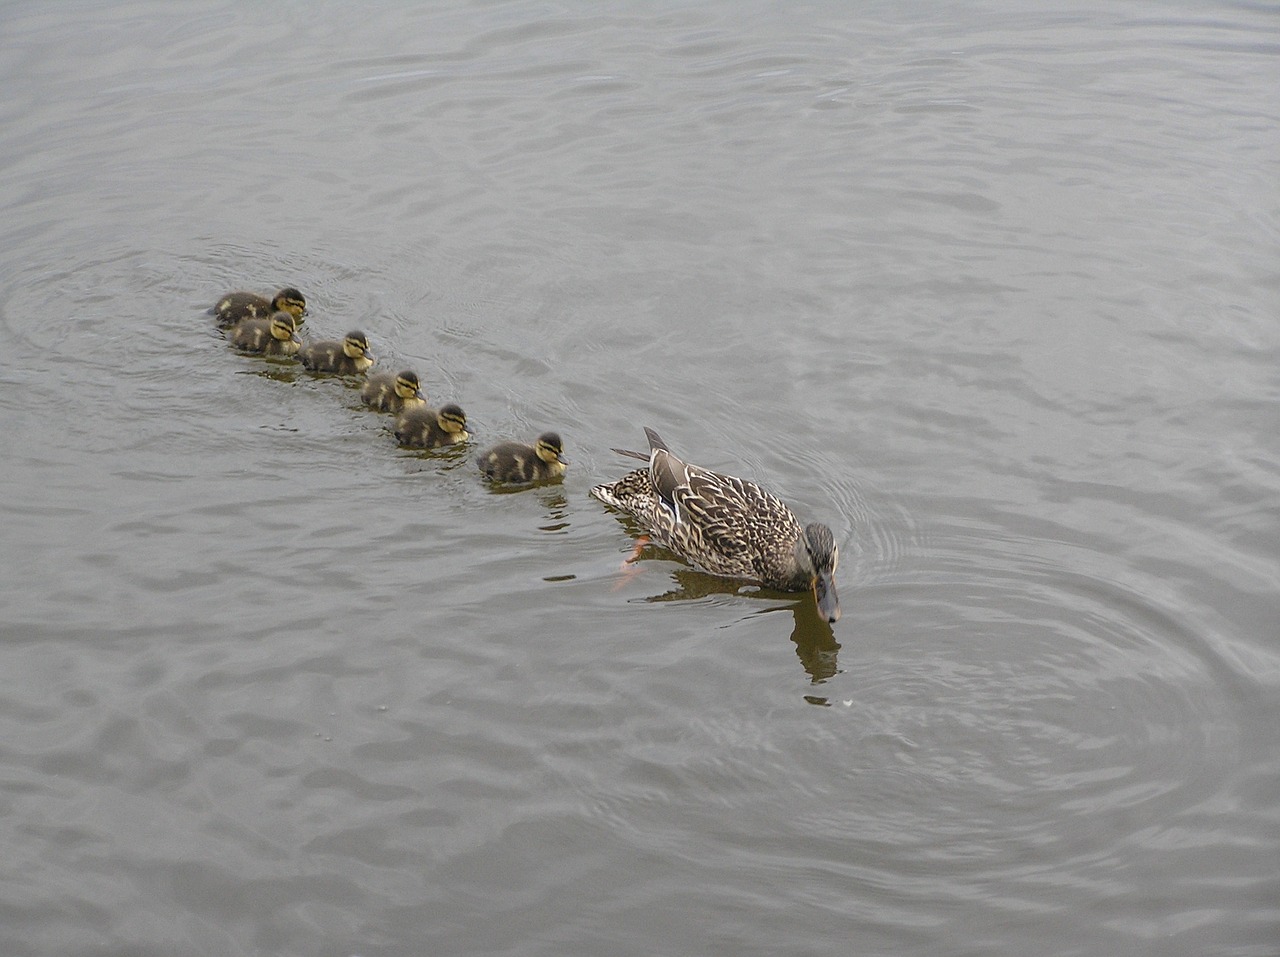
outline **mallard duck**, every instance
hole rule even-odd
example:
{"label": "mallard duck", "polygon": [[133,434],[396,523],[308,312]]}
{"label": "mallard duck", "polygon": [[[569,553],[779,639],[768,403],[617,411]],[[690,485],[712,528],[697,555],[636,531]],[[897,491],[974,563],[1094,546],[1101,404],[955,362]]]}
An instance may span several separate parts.
{"label": "mallard duck", "polygon": [[635,516],[659,543],[711,574],[753,580],[769,588],[786,591],[813,590],[820,613],[831,623],[841,617],[834,577],[839,555],[831,530],[820,522],[802,526],[785,503],[751,482],[688,464],[675,457],[655,431],[646,427],[650,454],[617,450],[622,454],[648,460],[648,466],[634,471],[615,482],[591,488],[591,495],[605,503]]}
{"label": "mallard duck", "polygon": [[367,338],[363,332],[351,331],[341,340],[323,340],[305,345],[297,355],[306,368],[313,371],[341,374],[356,374],[365,372],[376,360],[370,351]]}
{"label": "mallard duck", "polygon": [[250,292],[232,292],[221,298],[213,308],[219,327],[228,329],[244,319],[269,318],[273,312],[283,311],[292,315],[300,327],[306,313],[306,300],[297,288],[287,287],[278,291],[272,299]]}
{"label": "mallard duck", "polygon": [[231,344],[240,351],[275,356],[291,356],[297,354],[302,345],[296,334],[296,321],[289,312],[279,311],[266,318],[256,318],[246,319],[237,324],[232,331]]}
{"label": "mallard duck", "polygon": [[539,436],[533,445],[511,442],[501,443],[479,454],[476,460],[481,471],[490,479],[502,483],[521,484],[556,478],[564,474],[568,461],[562,457],[563,447],[559,434],[547,432]]}
{"label": "mallard duck", "polygon": [[385,373],[369,377],[361,390],[361,398],[368,405],[380,411],[398,413],[408,409],[426,405],[426,400],[420,390],[420,381],[418,375],[409,369],[394,374]]}
{"label": "mallard duck", "polygon": [[464,441],[471,436],[466,427],[466,414],[457,404],[446,404],[437,411],[423,406],[407,409],[397,417],[394,431],[398,442],[405,447],[432,449]]}

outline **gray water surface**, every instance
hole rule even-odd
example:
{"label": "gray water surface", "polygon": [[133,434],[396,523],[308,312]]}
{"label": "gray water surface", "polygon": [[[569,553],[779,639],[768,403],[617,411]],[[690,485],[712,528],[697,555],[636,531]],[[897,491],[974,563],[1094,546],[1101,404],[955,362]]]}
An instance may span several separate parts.
{"label": "gray water surface", "polygon": [[[0,428],[0,543],[0,952],[15,955],[937,955],[1276,955],[1280,946],[1280,13],[1255,3],[960,4],[699,2],[138,3],[0,4]],[[587,496],[590,485],[623,474],[647,424],[693,462],[754,478],[836,532],[843,618],[830,629],[807,600],[711,579],[653,548],[624,570],[637,529]],[[483,485],[467,451],[437,455],[401,451],[352,385],[232,353],[204,311],[223,291],[293,284],[308,294],[312,338],[365,329],[385,370],[416,367],[432,400],[462,403],[482,444],[558,429],[573,463],[563,484],[506,494]]]}

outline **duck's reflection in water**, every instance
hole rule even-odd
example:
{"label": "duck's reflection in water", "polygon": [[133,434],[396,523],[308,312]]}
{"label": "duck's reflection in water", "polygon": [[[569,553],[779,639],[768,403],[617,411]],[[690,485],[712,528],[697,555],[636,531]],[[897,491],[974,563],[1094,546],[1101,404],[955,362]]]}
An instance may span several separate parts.
{"label": "duck's reflection in water", "polygon": [[[676,586],[663,593],[645,598],[646,602],[694,601],[716,596],[750,597],[770,603],[752,615],[765,615],[788,612],[793,615],[793,627],[790,637],[803,668],[816,685],[838,674],[837,656],[841,646],[835,639],[833,628],[819,612],[813,595],[809,592],[791,593],[761,589],[751,584],[713,576],[688,568],[678,568],[671,572]],[[647,555],[660,550],[649,545],[645,550]]]}

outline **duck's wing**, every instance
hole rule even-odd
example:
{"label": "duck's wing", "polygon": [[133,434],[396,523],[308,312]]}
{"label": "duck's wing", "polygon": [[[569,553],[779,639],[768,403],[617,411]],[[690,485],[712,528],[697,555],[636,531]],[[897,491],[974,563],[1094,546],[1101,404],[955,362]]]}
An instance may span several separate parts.
{"label": "duck's wing", "polygon": [[654,430],[645,428],[650,444],[650,475],[661,505],[669,514],[672,521],[672,537],[686,542],[692,558],[708,565],[719,564],[714,557],[736,561],[748,553],[750,545],[743,520],[749,510],[747,487],[750,483],[684,462],[672,453]]}

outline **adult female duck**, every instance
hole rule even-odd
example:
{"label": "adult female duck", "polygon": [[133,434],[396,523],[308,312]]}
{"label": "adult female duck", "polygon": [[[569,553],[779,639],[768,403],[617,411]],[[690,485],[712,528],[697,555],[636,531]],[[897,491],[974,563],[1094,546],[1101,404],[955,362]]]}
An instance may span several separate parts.
{"label": "adult female duck", "polygon": [[648,466],[634,471],[615,482],[591,488],[591,494],[603,502],[635,516],[659,543],[711,574],[753,580],[769,588],[786,591],[813,590],[820,613],[831,623],[841,617],[834,577],[839,555],[831,530],[820,522],[802,526],[788,505],[751,482],[686,463],[675,457],[655,431],[646,427],[650,454],[614,449],[622,454],[648,460]]}

